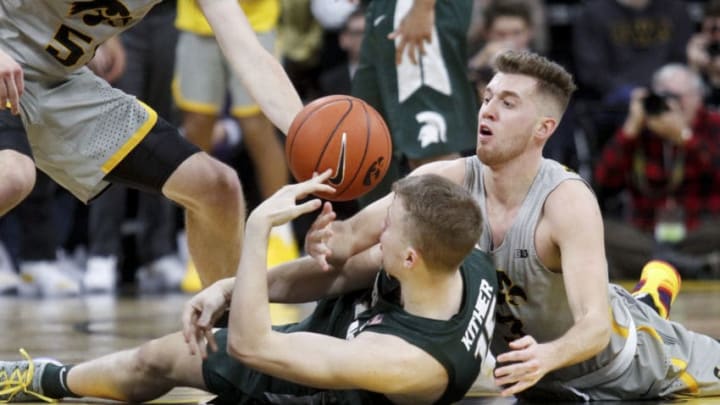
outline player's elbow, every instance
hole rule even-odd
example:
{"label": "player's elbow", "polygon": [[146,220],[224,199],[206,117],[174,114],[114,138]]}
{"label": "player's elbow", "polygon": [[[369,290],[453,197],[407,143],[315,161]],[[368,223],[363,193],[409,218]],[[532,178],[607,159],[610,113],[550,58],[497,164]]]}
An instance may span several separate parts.
{"label": "player's elbow", "polygon": [[259,339],[228,331],[227,351],[228,355],[248,366],[254,366],[260,364],[263,358],[264,346],[262,339]]}
{"label": "player's elbow", "polygon": [[612,323],[609,314],[605,314],[596,316],[593,322],[595,326],[592,331],[592,336],[588,343],[588,349],[593,352],[593,355],[599,353],[609,345],[612,332]]}

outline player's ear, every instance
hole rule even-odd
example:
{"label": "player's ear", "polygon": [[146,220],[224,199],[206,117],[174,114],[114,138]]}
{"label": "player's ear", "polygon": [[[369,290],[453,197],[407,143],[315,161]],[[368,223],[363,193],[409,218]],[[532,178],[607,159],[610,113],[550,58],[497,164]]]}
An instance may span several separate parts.
{"label": "player's ear", "polygon": [[551,116],[542,116],[538,121],[536,128],[535,133],[540,139],[545,140],[553,133],[557,127],[559,120]]}
{"label": "player's ear", "polygon": [[417,263],[419,259],[419,252],[415,249],[412,247],[408,247],[405,252],[403,263],[405,268],[410,268],[414,267]]}

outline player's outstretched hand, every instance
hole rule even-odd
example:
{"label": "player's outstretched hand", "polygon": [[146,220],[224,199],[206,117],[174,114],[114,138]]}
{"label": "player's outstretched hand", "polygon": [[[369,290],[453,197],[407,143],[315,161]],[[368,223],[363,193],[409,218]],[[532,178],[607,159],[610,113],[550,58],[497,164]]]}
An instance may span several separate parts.
{"label": "player's outstretched hand", "polygon": [[533,337],[527,335],[509,343],[511,351],[502,354],[497,357],[498,366],[495,370],[495,385],[504,387],[501,396],[511,396],[533,386],[549,371],[547,367],[550,362],[547,356],[549,351],[545,350],[546,346],[537,343]]}
{"label": "player's outstretched hand", "polygon": [[200,354],[203,358],[207,357],[206,341],[212,351],[217,350],[217,345],[212,332],[213,326],[218,319],[228,310],[232,295],[234,284],[234,278],[220,280],[198,293],[186,303],[182,314],[183,336],[189,348],[191,355]]}
{"label": "player's outstretched hand", "polygon": [[408,56],[412,64],[418,64],[421,56],[425,54],[424,42],[430,43],[432,40],[432,34],[435,16],[434,12],[434,2],[429,5],[422,2],[415,2],[410,10],[393,32],[388,35],[388,39],[393,40],[397,39],[396,52],[396,64],[401,64],[406,49]]}
{"label": "player's outstretched hand", "polygon": [[0,50],[0,110],[10,107],[12,113],[16,115],[19,113],[19,104],[24,88],[24,80],[23,71],[21,67],[11,56]]}
{"label": "player's outstretched hand", "polygon": [[251,224],[258,224],[273,226],[284,224],[294,219],[303,214],[311,212],[317,209],[321,206],[321,200],[316,198],[298,205],[296,201],[314,193],[334,193],[336,189],[324,183],[330,178],[332,171],[328,169],[323,173],[303,182],[295,184],[287,185],[283,187],[253,210],[248,219],[248,227]]}

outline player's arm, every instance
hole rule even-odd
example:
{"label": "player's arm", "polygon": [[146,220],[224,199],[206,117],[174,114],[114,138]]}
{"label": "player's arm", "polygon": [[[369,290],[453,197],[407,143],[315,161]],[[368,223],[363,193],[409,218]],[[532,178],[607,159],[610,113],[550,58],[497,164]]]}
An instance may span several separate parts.
{"label": "player's arm", "polygon": [[268,289],[270,302],[283,303],[298,303],[314,301],[326,297],[335,296],[371,286],[376,275],[382,264],[380,246],[376,245],[352,257],[343,265],[337,268],[333,267],[329,270],[324,270],[316,260],[309,256],[278,265],[270,269],[268,273]]}
{"label": "player's arm", "polygon": [[286,134],[293,119],[302,108],[302,103],[290,80],[277,59],[262,46],[243,12],[239,6],[237,0],[198,0],[199,5],[213,29],[216,38],[226,58],[232,67],[234,72],[240,79],[266,115],[276,127]]}
{"label": "player's arm", "polygon": [[432,40],[432,35],[435,19],[435,6],[436,0],[414,0],[412,5],[406,16],[402,19],[398,27],[388,35],[389,39],[393,40],[397,39],[396,52],[396,64],[400,64],[406,49],[410,62],[417,65],[420,56],[425,54],[425,41],[429,44]]}
{"label": "player's arm", "polygon": [[[394,196],[392,192],[372,203],[350,218],[342,221],[336,221],[334,213],[326,206],[311,227],[305,237],[305,251],[319,262],[324,270],[328,270],[333,266],[342,266],[346,260],[378,243],[384,219]],[[465,159],[448,160],[428,163],[417,168],[410,175],[434,174],[443,176],[458,184],[462,184],[465,176]]]}
{"label": "player's arm", "polygon": [[250,367],[267,374],[308,386],[327,389],[362,389],[389,395],[403,395],[422,394],[439,397],[446,387],[448,378],[445,369],[427,353],[395,336],[365,332],[350,341],[320,334],[301,332],[285,334],[269,330],[265,337],[251,345],[240,335],[230,331],[228,337],[228,353]]}
{"label": "player's arm", "polygon": [[593,193],[580,181],[565,181],[549,195],[544,207],[543,220],[549,221],[553,243],[558,246],[568,302],[574,318],[574,325],[563,335],[555,340],[539,344],[529,335],[510,343],[511,351],[498,356],[498,363],[513,363],[495,369],[496,385],[511,385],[503,391],[503,395],[512,395],[533,385],[544,375],[553,370],[575,364],[594,356],[608,345],[611,332],[611,323],[609,307],[607,266],[604,254],[603,225],[599,208]]}
{"label": "player's arm", "polygon": [[368,334],[353,342],[326,336],[309,333],[283,334],[272,330],[268,302],[266,266],[268,239],[271,228],[320,207],[320,201],[316,199],[297,205],[296,201],[314,192],[326,192],[333,188],[322,184],[332,174],[329,170],[323,174],[305,182],[284,187],[257,207],[250,215],[247,221],[244,244],[231,302],[228,332],[228,352],[251,367],[263,372],[292,381],[317,387],[332,388],[359,388],[388,393],[404,393],[411,392],[426,383],[435,381],[444,374],[443,368],[428,355],[398,338]]}

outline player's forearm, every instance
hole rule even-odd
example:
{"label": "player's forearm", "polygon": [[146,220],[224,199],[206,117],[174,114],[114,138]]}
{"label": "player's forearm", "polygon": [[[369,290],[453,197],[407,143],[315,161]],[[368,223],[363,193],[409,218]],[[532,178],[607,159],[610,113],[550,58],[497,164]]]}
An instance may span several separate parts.
{"label": "player's forearm", "polygon": [[605,315],[599,314],[593,316],[589,315],[580,320],[561,337],[548,343],[551,349],[553,362],[548,369],[550,371],[576,364],[592,357],[596,355],[606,347],[609,343],[611,331],[610,326],[609,314],[605,313]]}
{"label": "player's forearm", "polygon": [[213,30],[224,55],[232,67],[234,72],[241,80],[267,117],[283,132],[287,133],[293,119],[302,108],[302,103],[286,73],[276,58],[263,48],[258,39],[238,5],[236,0],[200,0],[200,4]]}
{"label": "player's forearm", "polygon": [[355,255],[364,251],[378,243],[383,227],[383,222],[388,209],[394,197],[394,193],[390,193],[384,197],[374,202],[354,216],[345,221],[341,222],[338,227],[333,227],[333,232],[339,231],[344,235],[344,240],[351,246],[350,255]]}
{"label": "player's forearm", "polygon": [[240,357],[245,353],[254,353],[264,343],[271,331],[271,322],[268,302],[267,253],[268,239],[271,227],[269,223],[261,218],[256,218],[251,215],[246,224],[246,233],[240,262],[232,296],[228,329],[228,349],[230,354]]}

